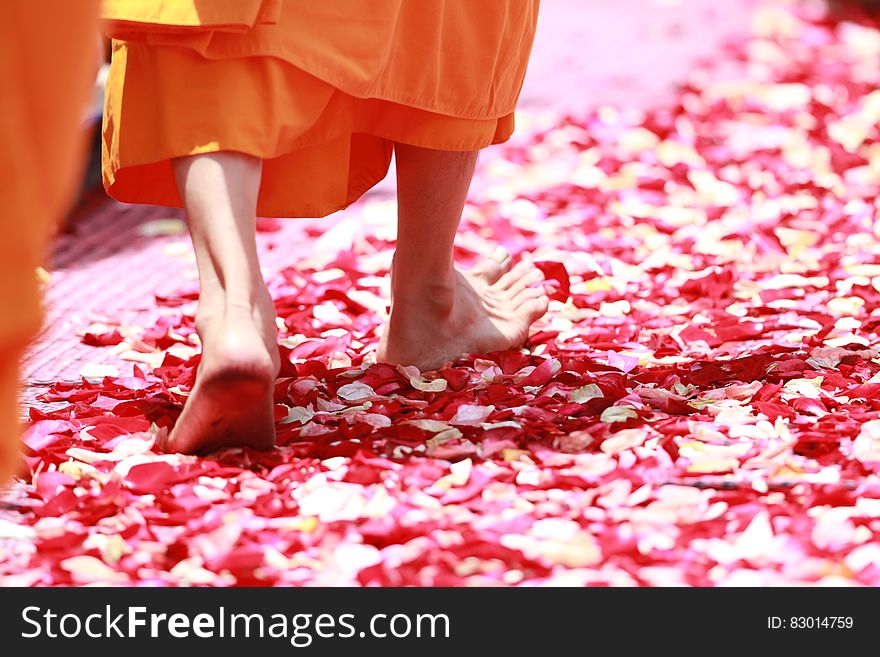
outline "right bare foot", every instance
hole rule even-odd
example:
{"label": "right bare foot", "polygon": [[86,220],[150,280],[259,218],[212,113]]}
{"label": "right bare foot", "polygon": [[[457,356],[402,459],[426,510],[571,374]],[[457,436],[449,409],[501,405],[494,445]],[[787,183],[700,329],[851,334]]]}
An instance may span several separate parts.
{"label": "right bare foot", "polygon": [[[163,450],[187,453],[205,453],[224,447],[245,446],[260,449],[273,448],[275,439],[273,404],[274,382],[279,369],[279,357],[273,329],[270,344],[267,326],[268,316],[259,321],[254,318],[262,316],[253,309],[233,306],[225,308],[222,315],[201,316],[198,323],[203,345],[202,358],[197,372],[196,381],[183,410],[167,440],[160,446]],[[268,315],[270,311],[264,308],[261,314]],[[274,311],[270,318],[274,328]]]}
{"label": "right bare foot", "polygon": [[423,371],[431,371],[468,353],[485,353],[523,347],[527,339],[530,326],[546,312],[549,302],[543,287],[537,285],[544,279],[541,271],[531,263],[523,261],[512,267],[510,258],[501,263],[489,260],[467,272],[455,271],[449,286],[432,286],[431,291],[420,294],[402,294],[395,290],[390,318],[380,344],[378,356],[381,361],[406,365],[415,365]]}

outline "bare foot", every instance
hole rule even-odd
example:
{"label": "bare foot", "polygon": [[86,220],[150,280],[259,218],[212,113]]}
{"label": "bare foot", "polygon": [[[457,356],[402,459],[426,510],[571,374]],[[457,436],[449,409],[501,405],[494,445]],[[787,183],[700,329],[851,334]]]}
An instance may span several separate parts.
{"label": "bare foot", "polygon": [[273,448],[275,439],[273,409],[274,382],[278,372],[278,350],[273,335],[271,348],[267,346],[267,328],[255,319],[255,310],[243,307],[227,307],[221,316],[200,316],[199,329],[203,344],[203,352],[195,383],[183,410],[167,440],[160,447],[165,450],[187,453],[205,453],[224,447],[245,446],[261,449]]}
{"label": "bare foot", "polygon": [[379,347],[379,361],[418,366],[421,371],[430,371],[469,353],[485,353],[521,347],[525,344],[530,326],[546,312],[549,300],[542,287],[534,287],[544,279],[541,270],[525,260],[511,268],[510,258],[501,263],[489,260],[467,272],[455,271],[454,279],[447,286],[432,286],[430,291],[420,295],[403,296],[396,291],[393,298],[391,315]]}

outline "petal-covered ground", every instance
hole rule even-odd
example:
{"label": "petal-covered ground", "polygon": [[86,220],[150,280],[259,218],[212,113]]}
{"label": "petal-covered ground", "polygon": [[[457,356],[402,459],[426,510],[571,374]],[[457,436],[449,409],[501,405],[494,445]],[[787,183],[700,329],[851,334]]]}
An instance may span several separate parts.
{"label": "petal-covered ground", "polygon": [[276,391],[279,448],[271,453],[229,450],[204,458],[154,453],[154,435],[174,422],[192,382],[198,347],[192,321],[194,289],[159,297],[164,313],[152,326],[94,324],[83,331],[83,341],[115,350],[136,363],[129,375],[56,383],[32,409],[25,456],[31,481],[20,486],[20,517],[0,521],[0,583],[37,584],[627,585],[880,584],[880,214],[880,31],[866,24],[840,23],[770,5],[756,13],[754,36],[730,45],[731,70],[695,72],[674,106],[652,111],[600,109],[584,119],[560,117],[497,151],[482,170],[466,212],[457,256],[465,266],[499,243],[516,256],[531,253],[557,288],[551,310],[523,351],[471,356],[432,374],[375,363],[374,353],[386,306],[385,280],[392,252],[391,201],[374,201],[364,216],[339,222],[313,252],[272,277],[285,364]]}

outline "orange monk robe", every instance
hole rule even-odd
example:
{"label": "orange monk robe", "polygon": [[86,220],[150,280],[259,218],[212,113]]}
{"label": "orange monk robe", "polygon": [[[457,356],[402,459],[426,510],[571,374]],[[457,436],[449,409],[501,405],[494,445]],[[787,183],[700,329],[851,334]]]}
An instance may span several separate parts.
{"label": "orange monk robe", "polygon": [[0,213],[2,232],[0,236],[0,482],[16,467],[18,447],[18,362],[23,350],[39,326],[41,316],[36,269],[41,262],[52,227],[72,198],[85,142],[82,118],[97,68],[97,0],[78,0],[47,5],[29,0],[1,0],[0,7]]}
{"label": "orange monk robe", "polygon": [[263,159],[263,177],[256,211],[263,216],[323,216],[349,205],[386,175],[395,142],[442,150],[472,151],[507,140],[513,129],[513,114],[523,81],[536,26],[538,0],[105,0],[104,16],[115,43],[105,102],[103,180],[110,195],[122,201],[177,206],[181,204],[171,166],[172,158],[217,151],[242,152]]}

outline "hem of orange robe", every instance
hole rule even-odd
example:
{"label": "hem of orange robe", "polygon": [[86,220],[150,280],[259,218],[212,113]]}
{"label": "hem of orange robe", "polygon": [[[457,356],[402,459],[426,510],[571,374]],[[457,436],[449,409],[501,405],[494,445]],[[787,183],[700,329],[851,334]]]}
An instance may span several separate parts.
{"label": "hem of orange robe", "polygon": [[[287,209],[282,212],[261,207],[258,198],[257,216],[266,218],[297,219],[320,219],[345,209],[357,201],[384,178],[388,170],[386,165],[385,175],[368,184],[356,187],[354,197],[350,187],[346,185],[344,196],[338,200],[322,204],[309,201],[298,205],[294,204],[292,210]],[[120,194],[116,188],[118,178],[116,174],[124,168],[119,168],[112,171],[105,171],[102,176],[104,189],[107,195],[112,199],[121,203],[141,205],[151,205],[172,208],[183,209],[183,203],[177,194],[172,200],[167,194],[154,194],[149,191],[142,193]],[[164,158],[157,161],[135,166],[160,165],[170,158]],[[162,188],[168,189],[167,185]]]}
{"label": "hem of orange robe", "polygon": [[[125,169],[146,166],[156,166],[179,157],[183,157],[220,152],[228,152],[239,153],[264,160],[274,160],[294,153],[298,150],[331,143],[336,140],[357,134],[362,134],[392,142],[433,150],[460,152],[476,151],[508,141],[514,131],[500,135],[494,134],[487,144],[485,139],[480,141],[481,145],[469,144],[465,147],[456,148],[445,145],[441,149],[422,140],[402,139],[397,136],[387,136],[371,132],[355,132],[345,133],[332,139],[317,139],[313,141],[300,142],[278,154],[271,156],[261,155],[257,150],[213,143],[210,147],[202,146],[192,147],[189,152],[182,152],[178,155],[164,155],[146,158],[141,161],[122,164],[105,166],[103,172],[104,189],[111,198],[120,202],[127,203],[156,205],[164,207],[183,208],[181,199],[169,200],[166,195],[158,196],[144,195],[118,196],[113,193],[119,173]],[[350,201],[321,214],[260,213],[260,216],[278,218],[322,218],[346,208],[356,201]],[[378,183],[373,183],[357,195],[356,200]]]}

